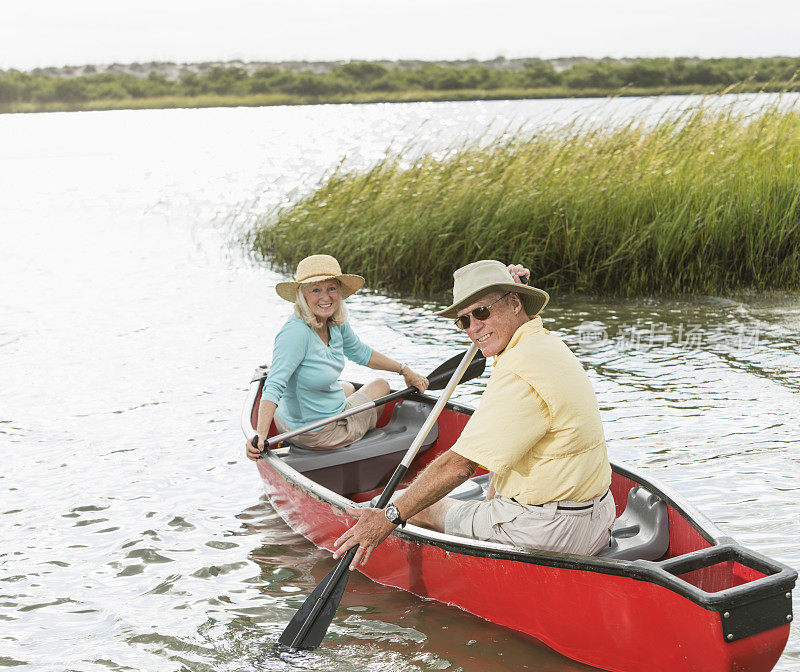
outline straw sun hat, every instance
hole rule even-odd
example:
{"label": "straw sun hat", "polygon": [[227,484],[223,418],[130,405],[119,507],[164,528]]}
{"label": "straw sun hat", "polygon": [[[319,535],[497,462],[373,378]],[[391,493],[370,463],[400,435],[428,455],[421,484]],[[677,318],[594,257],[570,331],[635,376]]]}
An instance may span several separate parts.
{"label": "straw sun hat", "polygon": [[365,279],[359,275],[343,274],[338,261],[330,255],[319,254],[310,256],[303,259],[297,265],[295,281],[281,282],[276,285],[276,291],[281,298],[294,303],[296,299],[297,288],[302,285],[315,283],[336,278],[340,282],[341,292],[341,297],[345,298],[357,291],[363,286]]}
{"label": "straw sun hat", "polygon": [[545,306],[549,299],[549,294],[541,289],[515,282],[506,265],[498,261],[490,260],[482,260],[467,265],[454,271],[453,304],[435,314],[449,318],[456,318],[459,311],[490,292],[514,292],[518,294],[528,317],[536,316]]}

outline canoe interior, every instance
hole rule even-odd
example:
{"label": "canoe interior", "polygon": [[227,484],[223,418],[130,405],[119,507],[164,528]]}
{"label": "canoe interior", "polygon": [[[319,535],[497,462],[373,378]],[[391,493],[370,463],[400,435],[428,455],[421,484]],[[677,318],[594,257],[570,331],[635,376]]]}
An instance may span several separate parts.
{"label": "canoe interior", "polygon": [[[768,575],[755,568],[742,565],[734,559],[723,559],[710,562],[705,566],[674,575],[709,594],[754,581]],[[684,513],[667,497],[658,492],[667,505],[669,526],[669,546],[667,551],[659,560],[677,558],[693,552],[711,548],[715,543],[713,537],[699,524]],[[470,417],[473,409],[449,403],[438,419],[439,434],[434,444],[414,460],[399,488],[407,487],[421,471],[440,455],[449,449],[457,439]],[[652,484],[637,478],[612,463],[612,479],[611,490],[615,500],[618,518],[625,508],[629,491],[638,484],[652,490]],[[386,472],[378,487],[360,492],[337,492],[357,503],[367,502],[379,495],[392,474],[394,467],[390,467]],[[386,426],[391,420],[395,405],[402,402],[393,401],[384,407],[378,422],[378,428]],[[252,426],[256,427],[260,390],[252,408]],[[413,398],[432,405],[436,400],[419,394]],[[274,422],[269,435],[274,436],[277,432]],[[305,474],[313,479],[314,474]],[[478,475],[487,472],[479,470]]]}
{"label": "canoe interior", "polygon": [[[794,570],[737,544],[666,486],[627,466],[612,463],[612,489],[619,517],[627,507],[629,491],[636,487],[630,501],[640,502],[639,493],[657,509],[662,533],[665,508],[669,538],[650,548],[652,558],[641,556],[643,546],[632,545],[633,557],[595,557],[539,552],[429,532],[410,526],[391,535],[359,570],[377,582],[460,608],[492,622],[531,635],[570,658],[616,672],[651,672],[655,669],[685,672],[770,672],[787,643],[791,619],[791,592],[798,576]],[[331,454],[320,460],[288,446],[278,447],[256,464],[271,503],[289,525],[319,547],[332,550],[334,541],[352,522],[343,510],[348,500],[364,503],[379,495],[405,450],[398,434],[410,443],[416,430],[397,418],[410,417],[404,412],[393,413],[397,401],[384,408],[377,427],[386,429],[371,434],[360,445],[344,448],[335,460]],[[420,471],[453,445],[472,413],[472,409],[450,403],[439,418],[437,435],[429,434],[430,446],[416,457],[400,487],[406,487]],[[253,376],[241,423],[246,437],[253,436],[266,367],[259,367]],[[437,400],[419,394],[412,398],[422,413]],[[479,484],[466,484],[466,498],[483,496]],[[626,530],[631,518],[626,514],[619,523],[619,531]],[[341,483],[339,490],[319,482]],[[340,478],[337,470],[345,470],[349,478]]]}

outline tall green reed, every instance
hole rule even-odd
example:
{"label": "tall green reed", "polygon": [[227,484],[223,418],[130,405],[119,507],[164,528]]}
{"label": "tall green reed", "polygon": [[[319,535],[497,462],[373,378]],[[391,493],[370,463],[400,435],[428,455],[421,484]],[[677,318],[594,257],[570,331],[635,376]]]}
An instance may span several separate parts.
{"label": "tall green reed", "polygon": [[655,123],[631,122],[624,126],[600,128],[583,120],[563,129],[532,133],[522,130],[500,140],[453,149],[444,159],[429,153],[409,163],[399,154],[390,154],[367,172],[336,171],[305,199],[261,218],[252,234],[253,247],[280,267],[290,268],[305,255],[323,252],[335,255],[348,270],[365,275],[370,286],[427,296],[450,288],[454,269],[478,259],[491,258],[526,264],[532,271],[532,281],[545,288],[624,295],[699,293],[725,294],[748,290],[795,290],[800,288],[800,112],[779,103],[753,114],[715,109],[705,103],[682,113],[667,114]]}

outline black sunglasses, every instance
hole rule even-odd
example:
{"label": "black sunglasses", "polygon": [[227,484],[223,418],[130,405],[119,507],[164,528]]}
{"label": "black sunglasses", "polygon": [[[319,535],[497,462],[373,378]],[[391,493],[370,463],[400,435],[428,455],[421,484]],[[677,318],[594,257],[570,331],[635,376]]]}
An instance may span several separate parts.
{"label": "black sunglasses", "polygon": [[486,306],[480,306],[469,312],[456,318],[454,322],[456,326],[464,330],[469,328],[471,320],[471,315],[480,321],[484,321],[488,319],[491,313],[490,308],[507,296],[510,292],[506,292],[505,294],[492,303]]}

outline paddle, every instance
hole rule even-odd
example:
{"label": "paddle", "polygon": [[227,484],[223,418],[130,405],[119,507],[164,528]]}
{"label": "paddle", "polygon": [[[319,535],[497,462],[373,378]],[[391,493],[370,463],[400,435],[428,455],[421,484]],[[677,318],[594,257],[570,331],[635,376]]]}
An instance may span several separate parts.
{"label": "paddle", "polygon": [[[346,586],[350,573],[349,566],[358,548],[356,544],[340,560],[337,565],[312,592],[289,623],[279,639],[278,644],[295,649],[314,649],[321,643],[334,616]],[[405,456],[396,469],[376,503],[375,508],[384,508],[399,484],[456,386],[469,368],[478,346],[473,344],[464,354],[431,412],[415,438]]]}
{"label": "paddle", "polygon": [[[407,396],[415,392],[420,392],[414,387],[410,387],[379,398],[370,402],[349,409],[337,415],[317,421],[304,426],[272,437],[266,441],[264,451],[279,443],[327,424],[382,405]],[[438,390],[443,389],[467,353],[465,352],[449,359],[438,367],[427,376],[429,383],[428,390]],[[463,374],[461,382],[477,378],[484,372],[486,360],[482,353],[478,354],[468,366]],[[251,437],[251,445],[257,447],[258,435]]]}

